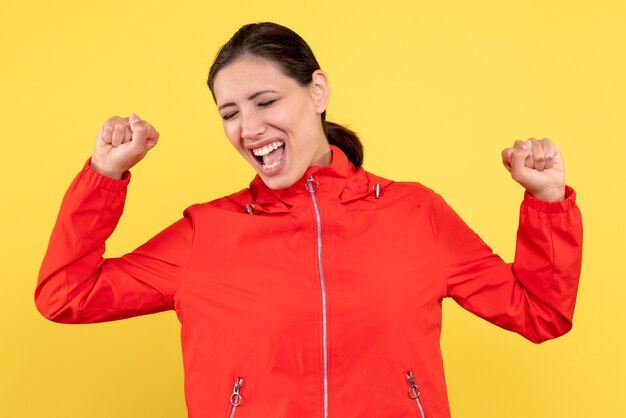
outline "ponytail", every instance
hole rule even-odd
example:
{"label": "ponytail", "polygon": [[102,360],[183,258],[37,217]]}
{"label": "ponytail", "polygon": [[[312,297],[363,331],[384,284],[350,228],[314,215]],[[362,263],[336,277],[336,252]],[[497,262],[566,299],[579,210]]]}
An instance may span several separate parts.
{"label": "ponytail", "polygon": [[324,131],[328,140],[329,144],[334,145],[341,149],[346,155],[349,161],[358,169],[362,164],[364,155],[362,143],[355,132],[341,125],[327,121],[323,122]]}

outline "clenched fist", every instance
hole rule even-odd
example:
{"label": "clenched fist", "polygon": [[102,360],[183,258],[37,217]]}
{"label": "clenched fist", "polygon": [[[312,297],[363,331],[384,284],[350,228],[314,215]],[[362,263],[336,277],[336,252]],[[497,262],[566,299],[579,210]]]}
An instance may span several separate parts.
{"label": "clenched fist", "polygon": [[159,134],[149,123],[140,119],[136,114],[131,114],[130,118],[124,118],[115,116],[105,121],[99,131],[91,161],[91,167],[101,174],[114,179],[121,179],[124,173],[140,161],[158,142]]}
{"label": "clenched fist", "polygon": [[526,189],[530,194],[539,199],[549,201],[563,200],[565,195],[564,163],[561,154],[553,142],[548,139],[539,140],[532,138],[526,141],[516,140],[513,146],[502,151],[502,160],[504,165],[511,174],[512,178]]}

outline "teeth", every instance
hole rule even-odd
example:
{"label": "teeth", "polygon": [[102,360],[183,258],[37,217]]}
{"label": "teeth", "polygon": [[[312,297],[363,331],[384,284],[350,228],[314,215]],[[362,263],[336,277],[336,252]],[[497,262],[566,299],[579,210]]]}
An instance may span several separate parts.
{"label": "teeth", "polygon": [[284,145],[285,144],[281,141],[276,141],[272,143],[260,148],[257,148],[252,150],[255,156],[262,156],[266,155],[280,147]]}
{"label": "teeth", "polygon": [[271,169],[279,165],[281,161],[277,161],[272,164],[268,165],[263,164],[265,165],[261,166],[266,170]]}

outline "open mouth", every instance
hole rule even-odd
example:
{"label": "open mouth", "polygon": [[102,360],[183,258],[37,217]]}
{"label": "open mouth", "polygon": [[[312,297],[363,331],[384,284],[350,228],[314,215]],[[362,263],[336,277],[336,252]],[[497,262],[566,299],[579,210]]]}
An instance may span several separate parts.
{"label": "open mouth", "polygon": [[284,142],[280,141],[276,141],[274,142],[259,148],[252,149],[253,154],[261,166],[265,170],[269,170],[278,166],[282,160],[284,155],[285,147]]}

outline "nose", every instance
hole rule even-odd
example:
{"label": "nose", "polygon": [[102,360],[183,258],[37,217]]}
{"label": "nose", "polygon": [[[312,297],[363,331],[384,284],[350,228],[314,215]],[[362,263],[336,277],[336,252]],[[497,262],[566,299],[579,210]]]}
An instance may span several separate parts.
{"label": "nose", "polygon": [[259,115],[254,112],[250,112],[246,114],[242,114],[240,118],[241,122],[241,135],[242,139],[254,139],[264,133],[266,129],[266,125],[265,124]]}

